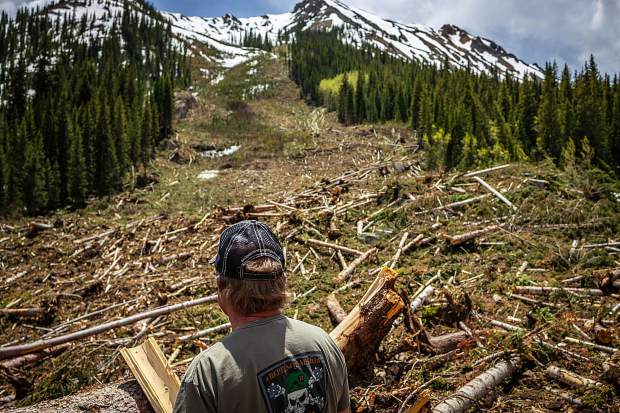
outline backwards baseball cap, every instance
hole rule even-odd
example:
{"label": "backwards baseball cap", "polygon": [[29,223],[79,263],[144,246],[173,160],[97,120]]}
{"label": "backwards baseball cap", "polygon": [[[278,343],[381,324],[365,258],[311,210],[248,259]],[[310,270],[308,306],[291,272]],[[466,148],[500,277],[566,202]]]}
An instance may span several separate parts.
{"label": "backwards baseball cap", "polygon": [[[218,275],[229,278],[256,280],[272,280],[284,274],[285,259],[281,245],[269,227],[264,223],[254,220],[247,220],[232,225],[225,229],[220,236],[218,254],[210,262],[215,265]],[[244,268],[247,263],[266,256],[280,264],[279,270],[269,273],[261,273],[249,272]]]}

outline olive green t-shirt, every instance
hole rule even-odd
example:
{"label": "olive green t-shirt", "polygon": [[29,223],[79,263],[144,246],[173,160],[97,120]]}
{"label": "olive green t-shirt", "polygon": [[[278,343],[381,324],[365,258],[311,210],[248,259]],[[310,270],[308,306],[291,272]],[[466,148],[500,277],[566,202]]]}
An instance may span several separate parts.
{"label": "olive green t-shirt", "polygon": [[190,365],[183,379],[173,413],[220,413],[224,412],[253,413],[305,413],[310,412],[333,413],[343,411],[349,407],[349,394],[346,364],[341,351],[322,329],[280,314],[244,325],[231,333],[220,342],[199,354]]}

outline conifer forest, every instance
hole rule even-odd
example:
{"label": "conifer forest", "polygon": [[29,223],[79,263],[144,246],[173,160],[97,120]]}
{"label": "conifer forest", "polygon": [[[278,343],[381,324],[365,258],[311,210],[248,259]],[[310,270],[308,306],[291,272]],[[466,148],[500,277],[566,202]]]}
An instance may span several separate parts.
{"label": "conifer forest", "polygon": [[63,20],[53,20],[35,11],[24,9],[13,18],[2,12],[0,20],[0,210],[33,214],[68,205],[81,207],[89,195],[107,195],[122,189],[128,174],[139,175],[153,156],[158,143],[170,135],[172,127],[174,88],[189,84],[188,58],[180,43],[176,43],[168,26],[126,8],[121,14],[110,16],[110,35],[103,38],[90,39],[84,36],[100,23],[86,15],[79,19],[69,16]]}
{"label": "conifer forest", "polygon": [[338,119],[345,125],[392,121],[405,124],[419,132],[431,150],[428,162],[434,166],[466,168],[510,161],[553,159],[556,164],[562,165],[586,158],[607,172],[620,176],[620,80],[617,75],[600,74],[593,56],[580,70],[572,73],[566,65],[560,70],[554,62],[545,64],[544,77],[541,81],[532,77],[516,79],[499,72],[477,74],[467,68],[455,69],[445,64],[440,66],[402,61],[367,45],[358,48],[341,41],[339,29],[329,32],[299,32],[290,47],[290,76],[300,85],[302,95],[310,101],[337,111]]}

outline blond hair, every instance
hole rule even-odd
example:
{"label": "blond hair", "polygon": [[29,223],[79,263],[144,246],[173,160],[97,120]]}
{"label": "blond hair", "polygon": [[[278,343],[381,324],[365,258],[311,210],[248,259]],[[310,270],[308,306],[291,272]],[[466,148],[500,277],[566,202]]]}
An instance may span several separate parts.
{"label": "blond hair", "polygon": [[267,257],[263,257],[249,262],[244,265],[244,271],[255,273],[269,273],[282,272],[280,276],[274,279],[258,280],[236,279],[219,276],[217,280],[220,297],[238,313],[246,316],[252,314],[270,310],[275,310],[283,308],[286,303],[287,298],[286,289],[286,278],[282,270],[281,265],[276,261]]}

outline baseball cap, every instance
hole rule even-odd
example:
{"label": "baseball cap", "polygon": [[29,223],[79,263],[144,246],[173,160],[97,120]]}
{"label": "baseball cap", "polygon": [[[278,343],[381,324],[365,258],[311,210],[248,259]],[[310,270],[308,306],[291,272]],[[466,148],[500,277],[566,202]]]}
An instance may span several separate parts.
{"label": "baseball cap", "polygon": [[[245,220],[230,226],[223,231],[220,237],[218,253],[210,262],[214,265],[219,276],[237,279],[262,280],[269,280],[274,279],[284,274],[285,259],[281,245],[269,227],[264,223],[254,220]],[[268,257],[280,264],[280,270],[269,273],[253,273],[244,269],[245,265],[249,262],[262,257]]]}

